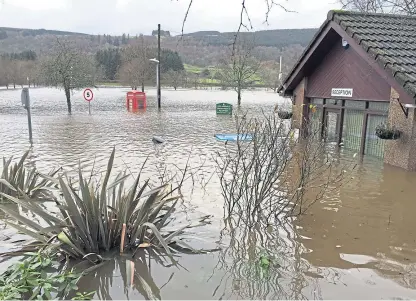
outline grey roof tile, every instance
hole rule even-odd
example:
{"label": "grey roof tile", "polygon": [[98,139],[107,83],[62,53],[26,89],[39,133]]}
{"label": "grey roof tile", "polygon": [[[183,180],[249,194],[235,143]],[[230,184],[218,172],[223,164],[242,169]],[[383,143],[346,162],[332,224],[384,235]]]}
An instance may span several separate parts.
{"label": "grey roof tile", "polygon": [[385,70],[393,75],[396,79],[416,101],[416,17],[408,16],[385,14],[375,14],[340,11],[334,11],[328,15],[332,20],[340,25],[346,32],[350,36],[361,45],[366,52],[382,66]]}
{"label": "grey roof tile", "polygon": [[[411,97],[412,95],[414,99],[415,97],[416,99],[416,84],[412,83],[407,83],[404,87],[406,91],[408,91]],[[413,96],[412,94],[413,92]]]}

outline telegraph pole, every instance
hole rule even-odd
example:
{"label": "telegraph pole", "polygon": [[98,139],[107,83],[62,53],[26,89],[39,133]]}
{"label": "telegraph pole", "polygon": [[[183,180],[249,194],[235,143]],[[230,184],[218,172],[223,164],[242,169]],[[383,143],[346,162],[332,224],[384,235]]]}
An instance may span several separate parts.
{"label": "telegraph pole", "polygon": [[161,49],[160,45],[161,31],[161,26],[162,25],[158,24],[158,59],[159,63],[157,65],[158,70],[157,75],[157,84],[158,82],[157,89],[157,93],[158,107],[160,110],[161,106],[161,91],[160,78],[161,70],[160,66],[161,62]]}

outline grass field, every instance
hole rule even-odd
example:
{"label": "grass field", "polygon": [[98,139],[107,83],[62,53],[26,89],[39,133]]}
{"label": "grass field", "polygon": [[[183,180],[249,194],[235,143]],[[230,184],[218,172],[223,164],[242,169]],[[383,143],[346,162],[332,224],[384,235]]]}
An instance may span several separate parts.
{"label": "grass field", "polygon": [[[202,74],[203,70],[207,69],[209,70],[211,75],[215,74],[218,70],[218,68],[214,66],[203,67],[199,67],[194,65],[184,64],[185,71],[188,73],[198,74]],[[201,78],[199,82],[204,83],[212,83],[210,84],[220,83],[220,81],[216,79],[205,78]],[[253,81],[254,81],[258,84],[262,85],[264,82],[262,78],[258,75],[254,75],[256,76],[253,76]]]}
{"label": "grass field", "polygon": [[193,66],[195,65],[184,64],[185,71],[190,73],[194,73],[197,74],[202,73],[203,70],[207,69],[211,72],[209,73],[213,73],[217,72],[218,69],[214,66],[203,67]]}

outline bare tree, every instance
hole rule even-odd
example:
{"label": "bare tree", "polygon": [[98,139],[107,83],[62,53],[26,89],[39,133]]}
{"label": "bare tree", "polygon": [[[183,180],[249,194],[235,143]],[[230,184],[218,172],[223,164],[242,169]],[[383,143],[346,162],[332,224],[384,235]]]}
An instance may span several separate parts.
{"label": "bare tree", "polygon": [[25,64],[25,76],[27,76],[29,88],[32,84],[33,86],[34,87],[40,84],[42,80],[42,74],[41,70],[42,64],[38,61],[27,61]]}
{"label": "bare tree", "polygon": [[119,78],[121,82],[125,85],[129,86],[133,90],[137,90],[141,83],[143,83],[141,73],[142,75],[141,69],[142,71],[145,67],[142,65],[142,61],[140,59],[136,58],[137,59],[131,59],[130,61],[126,62],[123,63],[119,71]]}
{"label": "bare tree", "polygon": [[187,72],[188,73],[184,76],[186,77],[185,80],[186,86],[189,86],[190,88],[194,88],[196,91],[200,85],[200,80],[199,73]]}
{"label": "bare tree", "polygon": [[6,58],[1,58],[0,61],[0,80],[3,86],[4,85],[8,89],[10,84],[12,81],[12,65],[10,60]]}
{"label": "bare tree", "polygon": [[57,38],[54,50],[50,57],[46,58],[41,68],[43,80],[46,85],[61,88],[64,90],[67,102],[68,113],[71,114],[72,112],[71,95],[74,90],[83,88],[94,85],[95,75],[94,60],[84,53],[82,53],[73,47],[67,42]]}
{"label": "bare tree", "polygon": [[10,79],[13,85],[14,90],[16,88],[16,84],[19,84],[21,75],[21,62],[17,60],[13,59],[14,60],[10,60],[10,65],[9,63],[10,69]]}
{"label": "bare tree", "polygon": [[167,84],[171,86],[176,90],[181,85],[183,85],[184,79],[184,71],[180,71],[168,70],[164,75],[164,79],[165,79]]}
{"label": "bare tree", "polygon": [[225,204],[224,208],[226,217],[236,217],[245,224],[255,224],[261,220],[267,224],[273,224],[283,216],[293,216],[302,215],[308,208],[331,190],[338,188],[347,167],[343,166],[336,166],[339,164],[332,154],[325,151],[325,145],[320,138],[319,127],[311,123],[308,129],[309,133],[307,137],[296,138],[295,133],[290,124],[272,115],[264,115],[259,118],[249,118],[245,115],[236,117],[237,131],[239,138],[235,144],[228,143],[223,151],[218,152],[215,159],[217,163]]}
{"label": "bare tree", "polygon": [[242,91],[248,87],[255,80],[254,76],[257,74],[259,66],[259,62],[252,57],[252,50],[254,49],[254,45],[250,44],[245,41],[240,41],[238,44],[233,46],[228,56],[222,60],[221,64],[219,67],[220,76],[224,84],[225,84],[233,89],[237,92],[238,107],[241,105]]}
{"label": "bare tree", "polygon": [[149,48],[147,44],[144,39],[143,35],[140,35],[139,39],[139,43],[136,45],[127,47],[124,51],[122,57],[123,62],[121,67],[119,71],[119,77],[122,82],[123,83],[129,86],[133,89],[137,89],[141,85],[142,92],[144,92],[144,85],[145,81],[149,78],[151,68],[149,60]]}
{"label": "bare tree", "polygon": [[416,15],[416,0],[339,0],[339,3],[342,4],[343,8],[363,12],[373,12],[390,13],[410,15]]}

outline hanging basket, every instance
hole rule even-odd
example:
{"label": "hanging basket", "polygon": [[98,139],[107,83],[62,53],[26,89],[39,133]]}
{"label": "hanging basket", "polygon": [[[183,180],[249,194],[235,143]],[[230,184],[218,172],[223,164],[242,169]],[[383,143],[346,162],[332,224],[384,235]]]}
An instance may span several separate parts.
{"label": "hanging basket", "polygon": [[378,138],[385,140],[396,140],[400,138],[401,134],[401,132],[393,127],[390,127],[383,123],[377,126],[376,129],[375,133]]}
{"label": "hanging basket", "polygon": [[279,118],[282,119],[291,119],[293,114],[292,112],[284,111],[279,111],[278,114]]}

